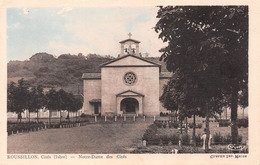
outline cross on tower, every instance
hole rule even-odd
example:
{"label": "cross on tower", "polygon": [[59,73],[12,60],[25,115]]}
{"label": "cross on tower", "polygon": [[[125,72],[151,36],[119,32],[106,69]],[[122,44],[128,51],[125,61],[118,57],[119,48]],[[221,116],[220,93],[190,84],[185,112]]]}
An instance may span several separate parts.
{"label": "cross on tower", "polygon": [[129,39],[130,39],[132,35],[130,32],[129,35],[128,33]]}

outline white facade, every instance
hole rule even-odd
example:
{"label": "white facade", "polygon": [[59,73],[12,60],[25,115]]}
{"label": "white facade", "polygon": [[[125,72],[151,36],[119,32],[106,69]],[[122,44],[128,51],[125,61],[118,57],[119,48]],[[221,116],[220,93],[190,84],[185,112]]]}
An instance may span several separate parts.
{"label": "white facade", "polygon": [[[165,84],[170,76],[169,72],[160,72],[160,64],[149,61],[139,56],[139,41],[131,39],[128,39],[121,42],[121,53],[120,57],[101,65],[101,73],[84,73],[82,77],[84,82],[84,98],[83,113],[91,115],[118,115],[131,114],[138,115],[157,116],[161,113],[167,111],[160,105],[159,98],[162,93],[163,84]],[[129,44],[129,40],[132,42],[136,42],[135,47],[137,44],[136,54],[123,54],[123,48],[125,44]]]}

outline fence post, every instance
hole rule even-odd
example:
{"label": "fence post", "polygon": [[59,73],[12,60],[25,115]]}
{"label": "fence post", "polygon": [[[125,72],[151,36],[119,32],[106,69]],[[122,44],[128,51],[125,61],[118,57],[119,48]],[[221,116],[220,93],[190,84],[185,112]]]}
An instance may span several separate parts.
{"label": "fence post", "polygon": [[95,122],[97,122],[97,116],[95,116]]}
{"label": "fence post", "polygon": [[115,116],[115,123],[117,120],[117,116]]}
{"label": "fence post", "polygon": [[107,120],[107,116],[105,116],[105,123]]}
{"label": "fence post", "polygon": [[145,118],[147,117],[143,116],[144,122],[145,120]]}
{"label": "fence post", "polygon": [[133,121],[135,121],[135,116],[133,116]]}
{"label": "fence post", "polygon": [[126,116],[124,116],[124,121],[126,121]]}
{"label": "fence post", "polygon": [[154,122],[155,120],[155,115],[154,117]]}

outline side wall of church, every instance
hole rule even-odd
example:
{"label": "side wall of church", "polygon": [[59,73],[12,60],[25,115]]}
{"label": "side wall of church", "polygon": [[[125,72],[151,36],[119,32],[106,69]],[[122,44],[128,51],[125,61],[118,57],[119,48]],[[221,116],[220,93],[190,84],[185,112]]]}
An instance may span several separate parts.
{"label": "side wall of church", "polygon": [[[166,83],[167,85],[168,79],[160,79],[159,82],[160,83],[159,85],[160,87],[159,92],[159,96],[160,98],[163,93],[163,87]],[[158,103],[160,104],[159,107],[160,108],[160,112],[167,113],[165,112],[170,112],[162,106],[162,103]]]}
{"label": "side wall of church", "polygon": [[[143,111],[144,115],[159,115],[160,111],[159,110],[159,67],[105,67],[101,68],[102,84],[102,100],[101,98],[102,115],[105,115],[105,112],[116,113],[117,104],[116,99],[116,95],[120,93],[125,91],[130,90],[140,93],[144,95],[143,102]],[[123,77],[128,72],[134,72],[137,77],[137,81],[134,85],[130,86],[125,84]]]}
{"label": "side wall of church", "polygon": [[84,80],[84,100],[83,109],[83,113],[92,115],[94,111],[93,105],[92,107],[89,102],[89,101],[93,99],[101,99],[101,82],[100,78],[99,80],[91,80],[87,79],[89,80]]}

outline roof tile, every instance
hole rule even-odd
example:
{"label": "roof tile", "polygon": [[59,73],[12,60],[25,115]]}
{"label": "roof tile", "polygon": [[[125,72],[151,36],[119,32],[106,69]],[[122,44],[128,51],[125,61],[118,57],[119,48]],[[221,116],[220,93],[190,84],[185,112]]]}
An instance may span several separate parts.
{"label": "roof tile", "polygon": [[82,78],[83,79],[101,79],[101,73],[83,73]]}

